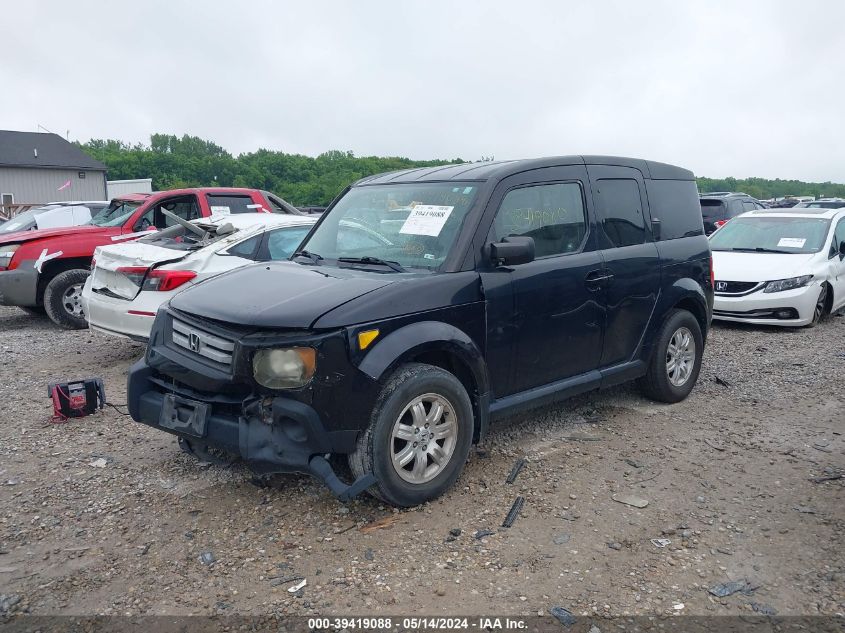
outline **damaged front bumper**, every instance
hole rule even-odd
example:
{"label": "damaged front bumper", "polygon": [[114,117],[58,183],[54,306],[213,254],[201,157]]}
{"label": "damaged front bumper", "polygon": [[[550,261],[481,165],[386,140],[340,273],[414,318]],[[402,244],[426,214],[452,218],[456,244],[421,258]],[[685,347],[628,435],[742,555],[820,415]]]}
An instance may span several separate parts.
{"label": "damaged front bumper", "polygon": [[[349,363],[346,335],[343,331],[318,333],[298,332],[270,333],[237,328],[162,309],[154,321],[146,356],[130,368],[127,387],[128,408],[132,419],[182,438],[182,446],[213,447],[243,458],[254,471],[261,474],[299,472],[318,476],[340,499],[347,500],[376,482],[371,474],[348,485],[339,480],[326,458],[333,454],[347,455],[355,451],[359,434],[369,420],[370,405],[379,389],[378,383]],[[262,388],[252,378],[252,355],[260,348],[305,344],[317,350],[318,370],[310,384],[300,389],[277,391]],[[178,335],[186,328],[200,335],[208,346],[217,345],[229,355],[221,359],[220,352],[207,354],[189,349]]]}
{"label": "damaged front bumper", "polygon": [[183,438],[188,442],[220,449],[243,458],[255,472],[262,474],[296,472],[314,475],[323,481],[338,498],[344,501],[352,498],[375,483],[373,474],[366,475],[349,485],[342,482],[333,471],[326,457],[333,453],[349,453],[354,450],[358,432],[348,430],[326,431],[315,410],[307,404],[283,397],[261,398],[241,404],[241,413],[237,412],[238,402],[223,396],[211,396],[182,387],[175,387],[157,378],[144,358],[132,365],[129,373],[127,390],[129,412],[134,420]]}

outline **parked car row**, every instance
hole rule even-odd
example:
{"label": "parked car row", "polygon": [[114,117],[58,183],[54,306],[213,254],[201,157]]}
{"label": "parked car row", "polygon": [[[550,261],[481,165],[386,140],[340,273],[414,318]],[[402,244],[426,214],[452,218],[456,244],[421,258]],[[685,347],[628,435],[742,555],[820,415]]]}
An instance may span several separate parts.
{"label": "parked car row", "polygon": [[[364,178],[351,186],[317,219],[264,192],[241,190],[183,190],[115,201],[88,226],[61,235],[34,231],[0,245],[0,287],[4,301],[26,306],[44,305],[56,321],[147,342],[146,355],[131,367],[126,390],[132,419],[176,436],[182,449],[205,460],[214,449],[240,456],[258,473],[303,472],[316,476],[343,500],[364,491],[396,506],[412,506],[438,497],[458,479],[472,443],[482,441],[493,421],[514,412],[634,379],[652,400],[671,403],[685,399],[696,382],[712,318],[782,325],[811,325],[845,303],[845,209],[766,209],[747,195],[724,192],[699,197],[692,173],[679,167],[637,159],[574,156],[415,169]],[[346,458],[354,479],[342,482],[328,458]]]}
{"label": "parked car row", "polygon": [[177,223],[178,219],[187,220],[210,217],[215,214],[235,215],[245,213],[276,213],[300,216],[309,215],[269,192],[234,188],[202,188],[177,190],[147,194],[130,194],[114,199],[93,216],[85,225],[0,233],[0,304],[18,306],[31,311],[45,310],[50,318],[60,326],[72,328],[88,327],[82,307],[82,288],[88,276],[95,247],[139,238],[147,232],[165,229]]}

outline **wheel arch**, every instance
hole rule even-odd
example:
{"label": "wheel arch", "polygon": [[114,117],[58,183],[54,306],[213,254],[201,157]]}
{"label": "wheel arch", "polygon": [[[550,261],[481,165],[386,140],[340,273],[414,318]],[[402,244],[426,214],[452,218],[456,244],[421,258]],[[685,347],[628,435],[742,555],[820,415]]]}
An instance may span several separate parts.
{"label": "wheel arch", "polygon": [[465,332],[454,326],[441,322],[427,321],[407,325],[387,335],[368,352],[359,365],[359,369],[375,380],[382,381],[392,374],[399,366],[411,362],[419,362],[439,367],[455,375],[467,391],[473,406],[474,422],[473,440],[477,442],[484,438],[489,424],[489,373],[482,353],[479,347]]}
{"label": "wheel arch", "polygon": [[44,291],[51,280],[58,275],[68,270],[77,269],[89,269],[91,265],[91,257],[75,257],[71,258],[58,258],[44,262],[38,277],[38,284],[36,298],[39,304],[43,304]]}

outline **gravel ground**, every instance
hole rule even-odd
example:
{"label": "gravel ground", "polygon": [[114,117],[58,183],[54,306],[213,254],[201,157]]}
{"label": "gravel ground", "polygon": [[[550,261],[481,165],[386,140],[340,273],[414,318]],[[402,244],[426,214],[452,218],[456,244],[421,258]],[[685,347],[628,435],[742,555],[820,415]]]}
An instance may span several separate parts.
{"label": "gravel ground", "polygon": [[[458,484],[442,500],[399,513],[365,496],[344,506],[308,476],[284,476],[261,486],[242,465],[217,466],[200,463],[180,452],[173,437],[136,424],[112,409],[67,424],[53,424],[45,387],[49,380],[101,375],[111,402],[124,403],[127,366],[144,352],[139,345],[90,333],[57,331],[48,321],[9,307],[0,312],[0,614],[377,614],[536,614],[560,605],[577,614],[842,614],[845,610],[843,479],[830,479],[845,470],[841,388],[845,359],[845,318],[833,317],[814,329],[790,330],[714,326],[698,386],[687,401],[671,406],[651,404],[629,387],[594,393],[498,424],[483,448],[474,451]],[[499,527],[517,494],[525,498],[523,510],[511,529]],[[720,599],[707,590],[733,580],[742,590]],[[504,482],[515,460],[528,461],[513,485]],[[642,509],[614,501],[628,495],[648,502]],[[308,585],[292,593],[302,577]]]}

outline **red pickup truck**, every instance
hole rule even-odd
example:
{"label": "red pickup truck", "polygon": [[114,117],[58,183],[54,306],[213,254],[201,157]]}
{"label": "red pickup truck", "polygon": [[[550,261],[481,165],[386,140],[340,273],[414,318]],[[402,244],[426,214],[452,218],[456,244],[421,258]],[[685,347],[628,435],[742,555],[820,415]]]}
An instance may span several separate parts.
{"label": "red pickup truck", "polygon": [[90,271],[91,260],[96,247],[136,238],[148,231],[162,229],[174,223],[161,210],[166,210],[187,220],[223,213],[249,213],[260,212],[308,215],[307,211],[300,210],[273,194],[265,191],[236,188],[199,188],[174,190],[147,194],[129,194],[112,200],[109,206],[94,217],[88,225],[11,233],[0,238],[0,305],[15,305],[30,311],[44,311],[57,324],[70,330],[87,327],[80,300],[84,283]]}

